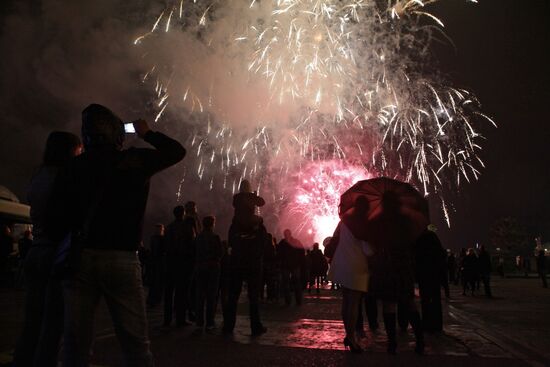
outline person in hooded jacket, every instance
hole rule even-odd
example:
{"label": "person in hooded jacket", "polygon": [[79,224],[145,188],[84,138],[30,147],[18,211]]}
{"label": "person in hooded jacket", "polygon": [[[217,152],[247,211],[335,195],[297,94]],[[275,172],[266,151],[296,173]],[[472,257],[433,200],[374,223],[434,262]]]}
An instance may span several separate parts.
{"label": "person in hooded jacket", "polygon": [[152,131],[146,121],[141,119],[132,122],[137,136],[155,148],[138,148],[122,149],[126,135],[123,121],[107,107],[94,103],[82,111],[82,134],[85,152],[71,161],[68,168],[57,177],[47,212],[46,234],[55,241],[59,241],[71,234],[70,244],[72,265],[68,266],[66,278],[63,285],[65,302],[64,366],[88,366],[94,335],[93,330],[95,315],[101,299],[105,300],[112,318],[115,333],[120,343],[126,364],[134,366],[154,366],[148,334],[145,299],[139,262],[136,252],[142,240],[142,227],[151,178],[154,174],[175,164],[184,158],[185,150],[180,143],[159,132]]}

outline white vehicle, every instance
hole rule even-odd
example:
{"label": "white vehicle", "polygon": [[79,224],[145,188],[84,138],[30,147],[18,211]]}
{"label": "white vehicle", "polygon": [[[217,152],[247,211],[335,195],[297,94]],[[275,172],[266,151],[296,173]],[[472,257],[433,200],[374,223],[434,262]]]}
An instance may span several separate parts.
{"label": "white vehicle", "polygon": [[17,197],[9,190],[5,186],[0,186],[0,222],[8,224],[31,224],[30,211],[30,206],[20,203]]}

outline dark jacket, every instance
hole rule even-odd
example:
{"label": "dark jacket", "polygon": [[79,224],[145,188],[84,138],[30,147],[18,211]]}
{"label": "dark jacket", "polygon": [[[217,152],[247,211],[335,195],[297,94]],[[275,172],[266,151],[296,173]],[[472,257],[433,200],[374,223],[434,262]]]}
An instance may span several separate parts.
{"label": "dark jacket", "polygon": [[154,259],[162,259],[166,252],[165,239],[165,237],[157,234],[151,236],[150,241],[150,245],[151,257]]}
{"label": "dark jacket", "polygon": [[309,255],[311,262],[311,276],[325,276],[328,269],[328,265],[327,261],[325,257],[320,249],[313,249]]}
{"label": "dark jacket", "polygon": [[224,251],[220,238],[220,237],[211,230],[203,230],[197,237],[195,241],[196,251],[196,261],[198,269],[204,269],[219,268]]}
{"label": "dark jacket", "polygon": [[142,239],[143,220],[149,189],[150,178],[156,173],[182,160],[186,150],[176,141],[159,132],[149,131],[143,139],[157,149],[133,148],[126,150],[106,149],[89,151],[75,158],[67,169],[58,176],[52,197],[48,207],[48,218],[45,229],[52,238],[60,240],[70,231],[83,233],[82,246],[90,248],[136,251]]}
{"label": "dark jacket", "polygon": [[474,254],[470,254],[465,256],[462,262],[461,269],[462,267],[463,276],[465,281],[473,281],[477,280],[479,275],[478,260],[477,256]]}
{"label": "dark jacket", "polygon": [[267,236],[267,232],[264,226],[260,225],[254,236],[242,236],[231,239],[229,243],[230,249],[230,266],[234,269],[245,269],[257,271],[261,270],[264,256]]}
{"label": "dark jacket", "polygon": [[491,260],[490,256],[488,252],[484,250],[483,250],[479,252],[478,261],[478,269],[479,273],[483,275],[487,275],[490,274],[492,269]]}
{"label": "dark jacket", "polygon": [[189,264],[195,262],[196,251],[194,242],[196,237],[194,220],[190,217],[186,217],[182,219],[176,219],[166,227],[165,238],[167,259],[170,263],[171,260],[178,261],[184,261]]}
{"label": "dark jacket", "polygon": [[255,208],[263,206],[265,203],[264,199],[254,193],[239,192],[233,196],[233,206],[235,210],[234,214],[235,218],[244,218],[245,220],[255,215]]}
{"label": "dark jacket", "polygon": [[417,240],[413,248],[415,257],[415,268],[416,278],[419,283],[426,283],[441,284],[445,276],[447,270],[446,265],[446,252],[441,243],[437,235],[434,232],[426,230]]}
{"label": "dark jacket", "polygon": [[305,260],[305,256],[304,249],[302,248],[292,246],[287,240],[283,239],[279,243],[277,247],[277,254],[281,268],[289,270],[293,269],[300,268],[304,265]]}

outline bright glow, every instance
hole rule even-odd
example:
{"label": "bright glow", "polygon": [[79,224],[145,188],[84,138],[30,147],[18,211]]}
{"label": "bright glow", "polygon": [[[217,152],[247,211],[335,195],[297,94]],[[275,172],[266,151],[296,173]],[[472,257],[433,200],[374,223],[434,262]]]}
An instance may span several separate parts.
{"label": "bright glow", "polygon": [[[432,3],[445,0],[269,0],[247,2],[205,0],[185,1],[167,2],[167,8],[151,20],[153,27],[134,41],[143,51],[144,62],[149,62],[147,77],[157,99],[157,122],[167,110],[185,113],[194,132],[189,145],[193,159],[186,162],[201,180],[206,180],[211,189],[221,188],[234,191],[241,179],[250,179],[286,211],[286,204],[314,208],[306,224],[299,224],[306,235],[310,229],[316,239],[327,233],[334,220],[334,213],[326,212],[328,203],[337,211],[337,202],[313,197],[299,187],[317,188],[320,184],[307,171],[312,166],[334,165],[333,161],[339,161],[344,171],[358,169],[410,182],[426,194],[440,197],[442,210],[449,225],[451,204],[444,200],[446,192],[454,192],[462,183],[477,180],[485,166],[479,155],[483,138],[477,131],[479,122],[497,125],[482,112],[480,104],[471,92],[454,87],[435,67],[431,46],[434,41],[445,39],[443,21],[430,12]],[[336,197],[341,192],[335,172],[326,181],[330,182],[320,195]],[[301,184],[288,188],[288,176],[301,177]],[[247,111],[231,120],[233,110]]]}
{"label": "bright glow", "polygon": [[[306,234],[310,235],[313,242],[319,242],[321,249],[323,240],[327,237],[332,235],[339,221],[338,208],[340,197],[347,189],[360,180],[371,178],[371,176],[364,168],[346,164],[338,160],[330,160],[310,163],[299,172],[301,179],[296,180],[301,184],[295,186],[291,184],[286,189],[291,199],[290,203],[286,208],[289,218],[282,218],[283,225],[290,229],[298,236]],[[311,242],[306,245],[311,246]]]}

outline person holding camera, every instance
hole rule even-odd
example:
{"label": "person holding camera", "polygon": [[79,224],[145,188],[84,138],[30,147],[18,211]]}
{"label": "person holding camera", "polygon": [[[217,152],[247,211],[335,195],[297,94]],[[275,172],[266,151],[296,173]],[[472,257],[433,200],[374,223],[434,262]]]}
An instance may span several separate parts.
{"label": "person holding camera", "polygon": [[186,152],[180,143],[159,132],[152,131],[145,119],[132,122],[137,136],[155,148],[123,148],[125,130],[123,121],[109,109],[99,104],[92,104],[82,111],[82,135],[85,152],[73,160],[67,169],[57,178],[51,202],[46,229],[52,238],[60,240],[70,235],[71,264],[64,266],[65,329],[64,334],[64,366],[88,366],[93,337],[94,318],[101,298],[105,299],[113,321],[115,332],[122,348],[127,365],[136,366],[153,366],[146,316],[145,296],[142,284],[140,264],[137,255],[137,249],[142,240],[142,226],[148,195],[150,178],[156,173],[175,164],[183,159]]}

